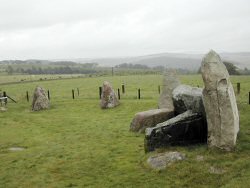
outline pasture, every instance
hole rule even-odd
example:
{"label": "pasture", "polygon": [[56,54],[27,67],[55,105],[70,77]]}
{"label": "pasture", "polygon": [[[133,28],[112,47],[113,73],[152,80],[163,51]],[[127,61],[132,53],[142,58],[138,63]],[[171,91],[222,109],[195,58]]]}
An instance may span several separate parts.
{"label": "pasture", "polygon": [[[225,152],[217,150],[208,150],[206,145],[196,145],[185,147],[171,147],[144,154],[144,134],[129,132],[130,123],[135,113],[156,108],[159,96],[158,87],[162,81],[162,75],[135,75],[130,76],[99,77],[53,80],[4,85],[0,85],[0,89],[16,100],[17,104],[9,102],[7,112],[0,113],[0,187],[107,187],[249,187],[250,183],[250,106],[248,102],[248,93],[250,89],[250,77],[244,76],[231,77],[235,90],[237,81],[241,83],[241,93],[236,97],[240,113],[240,131],[235,152]],[[114,109],[102,110],[99,106],[99,88],[105,80],[110,81],[116,91],[124,82],[126,94],[121,94],[121,105]],[[176,163],[161,171],[151,170],[146,163],[146,159],[150,156],[163,151],[179,151],[186,154],[186,160]],[[50,90],[51,100],[51,110],[39,112],[31,112],[31,101],[26,102],[26,90],[32,95],[34,88],[38,85]],[[200,75],[188,75],[180,77],[182,83],[202,87],[202,80]],[[71,91],[79,87],[80,94],[73,100]],[[24,147],[24,151],[10,151],[9,147]],[[137,100],[137,91],[140,87],[141,91],[141,100]],[[214,174],[209,171],[212,167],[220,170]],[[204,156],[204,161],[197,160],[197,156]],[[0,83],[7,82],[2,79]]]}

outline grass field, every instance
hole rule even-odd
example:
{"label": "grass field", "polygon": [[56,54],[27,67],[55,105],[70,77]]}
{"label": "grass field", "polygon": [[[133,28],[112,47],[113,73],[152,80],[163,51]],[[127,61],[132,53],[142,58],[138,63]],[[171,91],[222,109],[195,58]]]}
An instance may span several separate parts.
{"label": "grass field", "polygon": [[[216,150],[208,150],[206,145],[200,145],[185,147],[171,147],[146,154],[144,152],[144,135],[135,133],[129,132],[130,123],[135,113],[141,111],[156,108],[159,95],[158,90],[162,77],[158,75],[148,75],[146,76],[130,76],[69,79],[4,85],[0,85],[0,89],[19,102],[17,104],[10,102],[8,106],[8,111],[0,114],[0,187],[112,187],[245,187],[249,187],[250,183],[250,130],[249,119],[250,105],[248,105],[248,93],[250,89],[250,77],[231,77],[235,89],[237,81],[241,83],[241,94],[237,98],[240,114],[240,131],[235,151],[229,153]],[[124,82],[126,86],[126,93],[121,96],[121,105],[114,109],[100,110],[99,101],[98,87],[102,85],[104,80],[110,81],[116,90]],[[179,151],[186,154],[186,160],[174,164],[162,171],[150,170],[145,161],[149,156],[161,151]],[[37,84],[51,91],[51,110],[39,112],[31,112],[31,102],[26,102],[26,90],[31,94]],[[181,76],[182,83],[202,87],[201,75]],[[71,89],[80,88],[80,95],[73,100],[71,96]],[[208,171],[212,167],[220,169],[225,173],[219,174],[212,174]],[[24,151],[9,151],[9,147],[25,147]],[[141,89],[142,100],[137,99],[137,88]],[[204,156],[204,161],[196,161],[198,155]]]}

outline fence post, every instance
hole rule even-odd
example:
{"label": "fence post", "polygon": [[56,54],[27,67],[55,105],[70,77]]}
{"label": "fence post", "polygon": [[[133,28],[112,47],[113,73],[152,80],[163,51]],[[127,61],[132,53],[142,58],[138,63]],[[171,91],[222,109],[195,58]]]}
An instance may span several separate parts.
{"label": "fence post", "polygon": [[120,89],[118,87],[118,98],[120,101]]}
{"label": "fence post", "polygon": [[249,106],[250,104],[250,91],[249,93]]}
{"label": "fence post", "polygon": [[161,90],[160,85],[158,85],[158,92],[160,95]]}
{"label": "fence post", "polygon": [[50,91],[48,89],[47,94],[48,94],[48,98],[50,101]]}
{"label": "fence post", "polygon": [[122,92],[124,95],[125,91],[125,86],[126,85],[122,84]]}
{"label": "fence post", "polygon": [[[7,97],[7,95],[5,91],[3,93],[3,97]],[[7,99],[8,98],[4,99],[5,105],[7,104]]]}
{"label": "fence post", "polygon": [[237,94],[240,94],[240,83],[237,83]]}
{"label": "fence post", "polygon": [[26,92],[26,97],[28,103],[29,101],[29,95],[27,90]]}
{"label": "fence post", "polygon": [[76,98],[75,97],[74,94],[74,90],[72,88],[72,99]]}
{"label": "fence post", "polygon": [[77,91],[79,97],[80,91],[79,93],[79,88],[77,88]]}
{"label": "fence post", "polygon": [[114,76],[114,67],[112,67],[112,76]]}
{"label": "fence post", "polygon": [[99,87],[99,97],[101,100],[102,91],[102,87]]}
{"label": "fence post", "polygon": [[141,98],[140,87],[138,90],[138,99],[140,99]]}

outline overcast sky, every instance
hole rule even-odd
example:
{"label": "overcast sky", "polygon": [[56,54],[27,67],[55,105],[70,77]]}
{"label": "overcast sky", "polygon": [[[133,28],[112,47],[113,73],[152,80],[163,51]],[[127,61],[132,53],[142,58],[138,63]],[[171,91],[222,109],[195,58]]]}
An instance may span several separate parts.
{"label": "overcast sky", "polygon": [[0,0],[0,59],[29,59],[33,58],[42,59],[79,58],[104,57],[131,56],[165,52],[184,52],[203,53],[211,49],[221,52],[250,51],[250,0]]}

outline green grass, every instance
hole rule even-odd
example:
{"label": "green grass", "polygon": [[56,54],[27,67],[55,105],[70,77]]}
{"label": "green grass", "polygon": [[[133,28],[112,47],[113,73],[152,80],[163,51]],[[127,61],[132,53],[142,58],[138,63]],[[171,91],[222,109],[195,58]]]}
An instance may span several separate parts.
{"label": "green grass", "polygon": [[[26,83],[11,85],[2,85],[0,88],[12,97],[18,100],[18,104],[8,103],[8,111],[0,114],[0,187],[248,187],[250,183],[250,138],[249,115],[250,107],[247,103],[250,83],[250,77],[233,77],[234,88],[237,82],[241,82],[241,94],[237,96],[240,112],[241,125],[236,149],[232,152],[224,152],[216,150],[208,150],[206,145],[200,145],[185,147],[172,147],[158,150],[152,153],[145,154],[143,145],[144,135],[130,132],[128,131],[131,120],[136,112],[156,108],[159,95],[157,86],[161,84],[161,75],[149,75],[145,76],[133,76],[84,78]],[[98,89],[104,80],[109,80],[116,90],[124,82],[126,86],[126,94],[122,95],[121,105],[116,108],[102,111],[99,106]],[[146,164],[146,160],[149,156],[161,151],[179,151],[185,153],[188,158],[184,161],[176,163],[162,171],[151,170]],[[51,91],[51,110],[36,112],[30,112],[31,100],[28,104],[25,98],[26,91],[32,93],[37,84]],[[183,83],[202,86],[202,81],[200,75],[180,77]],[[225,174],[210,174],[209,170],[211,166],[225,170]],[[73,101],[71,97],[71,89],[80,88],[80,95]],[[14,146],[25,147],[24,151],[12,152],[7,149]],[[137,88],[141,88],[142,100],[136,100]],[[196,161],[197,154],[204,156],[204,161]]]}

